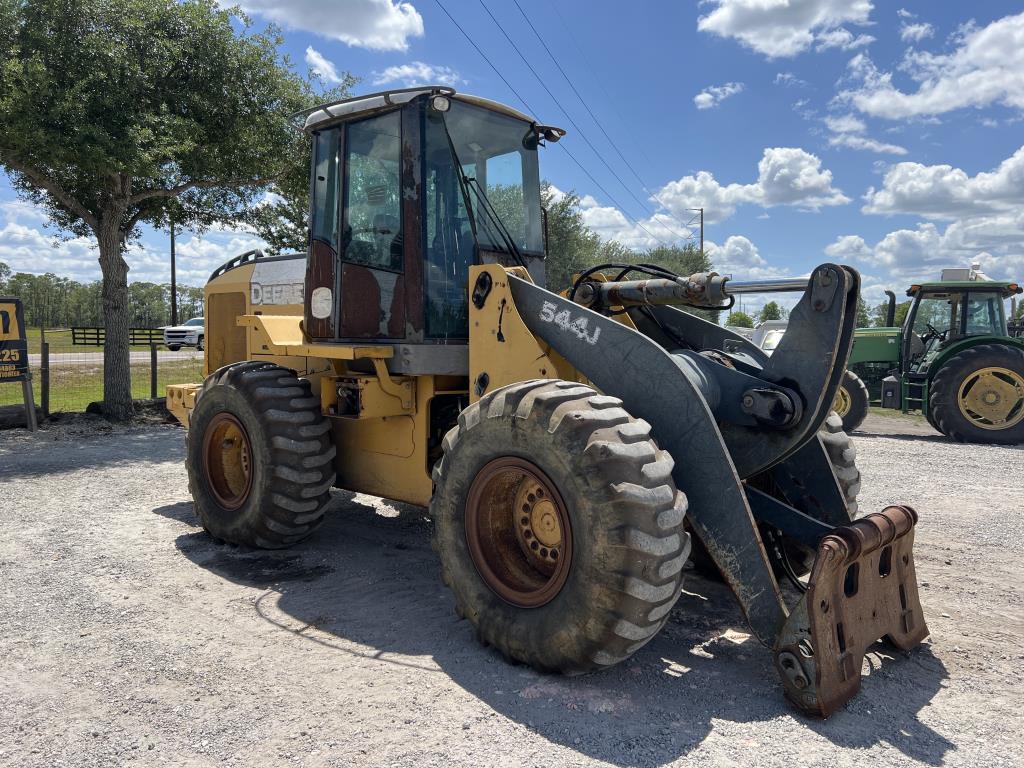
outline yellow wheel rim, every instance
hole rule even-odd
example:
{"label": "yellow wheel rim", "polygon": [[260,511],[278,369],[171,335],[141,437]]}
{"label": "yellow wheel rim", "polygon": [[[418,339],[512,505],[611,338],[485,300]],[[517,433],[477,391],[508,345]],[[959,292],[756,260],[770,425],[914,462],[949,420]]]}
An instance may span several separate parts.
{"label": "yellow wheel rim", "polygon": [[849,413],[852,403],[850,395],[845,386],[840,386],[836,394],[833,405],[833,409],[840,417],[844,417]]}
{"label": "yellow wheel rim", "polygon": [[1017,372],[1001,367],[986,367],[973,372],[967,376],[959,387],[958,396],[958,404],[961,414],[975,425],[981,428],[995,431],[1011,428],[1024,420],[1024,378]]}

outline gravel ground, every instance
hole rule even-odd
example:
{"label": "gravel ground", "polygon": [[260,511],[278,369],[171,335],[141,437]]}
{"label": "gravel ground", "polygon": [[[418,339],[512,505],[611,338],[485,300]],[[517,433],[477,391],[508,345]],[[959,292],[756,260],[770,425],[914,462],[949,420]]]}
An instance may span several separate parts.
{"label": "gravel ground", "polygon": [[183,463],[183,432],[168,425],[116,430],[95,421],[71,421],[32,436],[20,430],[3,433],[0,448],[0,652],[0,764],[14,766],[364,766],[601,765],[632,766],[1011,766],[1024,765],[1024,560],[1024,453],[1021,449],[954,445],[912,422],[872,415],[855,438],[864,475],[862,510],[876,510],[893,501],[911,503],[922,513],[915,546],[922,598],[933,638],[907,657],[872,652],[861,694],[826,723],[800,718],[785,703],[767,652],[750,637],[726,588],[693,575],[665,630],[631,660],[605,673],[568,680],[509,665],[476,643],[440,582],[423,511],[337,491],[326,524],[311,540],[288,552],[252,552],[214,543],[194,522]]}

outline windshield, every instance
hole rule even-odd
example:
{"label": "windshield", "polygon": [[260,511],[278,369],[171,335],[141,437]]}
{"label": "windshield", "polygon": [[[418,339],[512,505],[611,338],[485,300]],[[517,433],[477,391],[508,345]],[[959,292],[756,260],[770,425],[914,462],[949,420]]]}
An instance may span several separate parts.
{"label": "windshield", "polygon": [[[543,254],[537,150],[523,144],[534,136],[530,126],[524,122],[453,100],[450,110],[444,114],[424,108],[423,214],[426,263],[426,329],[429,337],[460,338],[468,337],[468,290],[469,268],[475,261],[477,243],[483,250],[507,251],[505,233],[520,252],[535,255]],[[455,167],[453,150],[462,168]],[[495,216],[507,232],[493,222]]]}
{"label": "windshield", "polygon": [[450,110],[445,115],[445,122],[467,182],[475,188],[469,195],[473,216],[477,226],[477,238],[482,248],[507,251],[499,228],[492,223],[484,207],[489,203],[516,246],[522,252],[538,255],[543,254],[539,175],[535,133],[529,125],[520,120],[453,100]]}
{"label": "windshield", "polygon": [[204,322],[204,318],[194,318],[187,321],[184,325],[187,326],[203,326]]}
{"label": "windshield", "polygon": [[1002,302],[1001,296],[993,293],[968,292],[964,310],[966,324],[965,333],[969,335],[1005,335],[1005,329],[1003,325]]}
{"label": "windshield", "polygon": [[761,346],[762,350],[769,352],[775,350],[784,335],[784,331],[778,330],[773,330],[766,333]]}

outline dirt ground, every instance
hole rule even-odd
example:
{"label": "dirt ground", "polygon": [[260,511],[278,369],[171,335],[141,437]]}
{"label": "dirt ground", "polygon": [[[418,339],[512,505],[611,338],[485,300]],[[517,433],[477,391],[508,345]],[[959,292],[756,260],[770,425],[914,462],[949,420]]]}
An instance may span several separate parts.
{"label": "dirt ground", "polygon": [[32,436],[20,430],[0,433],[0,762],[4,766],[581,766],[1024,766],[1024,449],[953,445],[916,422],[872,415],[855,439],[864,476],[862,510],[902,501],[918,508],[917,567],[931,640],[908,656],[873,651],[861,694],[827,722],[806,720],[787,707],[767,652],[750,637],[726,588],[688,573],[685,591],[664,631],[627,663],[602,674],[565,680],[509,665],[476,643],[439,579],[424,511],[337,491],[325,527],[291,552],[249,552],[215,543],[196,525],[187,489],[181,429],[158,425],[122,430],[66,422]]}

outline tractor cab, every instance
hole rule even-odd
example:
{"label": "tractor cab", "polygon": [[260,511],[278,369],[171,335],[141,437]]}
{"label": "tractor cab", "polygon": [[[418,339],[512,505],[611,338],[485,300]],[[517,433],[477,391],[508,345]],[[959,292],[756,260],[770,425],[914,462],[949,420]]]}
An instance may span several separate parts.
{"label": "tractor cab", "polygon": [[1019,291],[1015,284],[986,281],[956,281],[912,285],[906,294],[914,299],[903,326],[901,369],[907,373],[926,373],[934,362],[951,346],[969,337],[1007,337],[1007,322],[1004,310],[1004,300]]}
{"label": "tractor cab", "polygon": [[[545,238],[537,150],[546,141],[557,141],[565,133],[497,102],[456,92],[451,88],[432,86],[379,93],[324,105],[302,114],[302,129],[313,136],[311,226],[305,296],[305,328],[312,340],[329,342],[382,341],[419,347],[415,354],[399,356],[421,360],[415,374],[463,367],[453,357],[464,353],[468,330],[468,283],[470,265],[493,264],[526,267],[535,283],[542,285]],[[443,349],[448,341],[462,349]]]}

